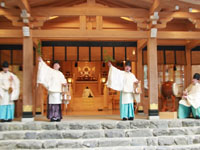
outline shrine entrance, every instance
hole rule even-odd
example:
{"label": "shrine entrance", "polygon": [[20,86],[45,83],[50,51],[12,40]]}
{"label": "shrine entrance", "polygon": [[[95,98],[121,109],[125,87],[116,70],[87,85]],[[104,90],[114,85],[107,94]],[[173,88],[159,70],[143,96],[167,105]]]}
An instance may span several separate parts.
{"label": "shrine entrance", "polygon": [[[54,60],[58,60],[61,66],[61,70],[65,76],[68,82],[72,97],[70,104],[67,105],[63,104],[62,107],[63,115],[98,115],[119,114],[119,98],[120,93],[107,88],[105,85],[107,78],[109,69],[105,61],[106,58],[109,57],[113,59],[113,65],[122,70],[124,69],[124,64],[126,60],[132,60],[132,71],[135,75],[136,71],[136,49],[137,43],[134,41],[129,41],[125,42],[119,41],[42,41],[42,56],[45,62],[50,66]],[[41,109],[42,114],[46,116],[47,100],[47,91],[42,87],[42,92],[40,91],[36,100],[36,105],[38,110]]]}

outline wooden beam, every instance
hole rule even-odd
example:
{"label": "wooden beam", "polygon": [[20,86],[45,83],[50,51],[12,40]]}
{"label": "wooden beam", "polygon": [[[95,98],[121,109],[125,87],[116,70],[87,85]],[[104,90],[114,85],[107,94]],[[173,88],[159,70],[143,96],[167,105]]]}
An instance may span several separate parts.
{"label": "wooden beam", "polygon": [[18,21],[19,19],[18,15],[17,17],[18,13],[16,15],[13,11],[13,13],[5,9],[0,9],[0,17],[1,15],[7,18],[8,20],[13,21]]}
{"label": "wooden beam", "polygon": [[200,19],[196,19],[190,18],[188,20],[195,25],[195,28],[199,29],[200,27]]}
{"label": "wooden beam", "polygon": [[[123,30],[115,31],[109,31],[105,30],[101,31],[96,30],[88,31],[82,31],[77,29],[73,29],[63,30],[62,29],[58,30],[50,30],[52,29],[46,30],[40,30],[36,29],[38,30],[33,30],[32,36],[36,38],[114,38],[118,39],[122,38],[129,39],[144,39],[148,38],[148,32],[146,31],[127,31]],[[181,40],[186,40],[193,39],[200,40],[200,32],[177,31],[158,31],[157,35],[157,39],[165,39],[165,40],[169,39],[173,40],[177,39]],[[0,38],[20,38],[24,35],[22,35],[22,30],[11,30],[3,29],[5,30],[0,30]]]}
{"label": "wooden beam", "polygon": [[180,1],[192,4],[199,5],[200,5],[200,1],[196,0],[178,0]]}
{"label": "wooden beam", "polygon": [[200,20],[200,15],[199,11],[198,13],[180,12],[160,12],[159,15],[160,18],[159,21],[161,24],[158,24],[154,26],[157,28],[166,28],[167,23],[173,20],[174,19],[187,19],[193,23],[194,25],[195,23],[195,28],[200,28],[200,22],[197,20]]}
{"label": "wooden beam", "polygon": [[103,26],[103,17],[101,16],[96,16],[96,30],[102,30]]}
{"label": "wooden beam", "polygon": [[151,15],[155,12],[159,12],[161,10],[160,1],[161,0],[154,0],[154,2],[150,9],[149,14]]}
{"label": "wooden beam", "polygon": [[23,43],[23,39],[21,38],[0,38],[0,44],[22,44]]}
{"label": "wooden beam", "polygon": [[104,38],[125,39],[142,39],[147,38],[148,34],[146,31],[105,31],[93,30],[89,31],[73,30],[33,30],[33,37],[42,38],[92,38],[90,39],[97,38]]}
{"label": "wooden beam", "polygon": [[[111,22],[105,22],[104,25],[103,23],[101,28],[101,23],[99,24],[98,22],[96,25],[96,29],[99,29],[97,28],[102,29],[102,28],[105,29],[114,29],[119,30],[123,29],[127,30],[131,30],[133,31],[137,29],[135,24],[119,24]],[[75,29],[79,29],[80,27],[80,23],[74,22],[64,23],[66,22],[56,23],[46,22],[44,28],[47,29],[73,29],[71,28]],[[1,29],[1,25],[0,23],[0,27]],[[95,27],[95,24],[94,25]]]}
{"label": "wooden beam", "polygon": [[200,39],[200,32],[194,32],[190,31],[192,32],[188,31],[186,32],[182,31],[184,32],[180,31],[159,31],[157,34],[157,38],[160,39]]}
{"label": "wooden beam", "polygon": [[11,30],[3,29],[5,30],[0,30],[0,38],[22,38],[23,34],[22,36],[22,30]]}
{"label": "wooden beam", "polygon": [[181,19],[186,19],[191,18],[196,19],[200,18],[200,13],[199,12],[195,13],[183,12],[160,12],[159,15],[160,19],[165,18],[170,18],[168,17],[172,18],[170,17],[174,18]]}
{"label": "wooden beam", "polygon": [[200,45],[200,40],[194,40],[189,43],[187,43],[187,48],[191,50],[191,49],[195,48],[195,47]]}
{"label": "wooden beam", "polygon": [[200,9],[200,5],[199,4],[191,3],[191,1],[189,2],[188,0],[187,2],[182,0],[183,1],[178,0],[174,0],[170,2],[173,4],[174,2],[175,5],[179,5],[181,9],[182,8],[188,10],[188,8],[191,8]]}
{"label": "wooden beam", "polygon": [[5,8],[9,9],[7,8],[12,9],[18,7],[16,6],[20,7],[21,11],[23,9],[27,10],[27,12],[30,12],[30,6],[28,2],[28,0],[4,0],[5,4]]}
{"label": "wooden beam", "polygon": [[[90,31],[72,30],[33,30],[32,36],[36,38],[115,38],[120,39],[118,38],[133,39],[141,39],[147,38],[147,32],[145,31],[117,31],[119,32],[113,31],[102,31],[94,30]],[[23,37],[22,30],[0,30],[0,38],[19,38]]]}
{"label": "wooden beam", "polygon": [[103,16],[118,17],[122,16],[133,17],[141,18],[144,17],[148,17],[148,12],[146,9],[132,8],[116,8],[98,7],[91,7],[86,6],[82,7],[47,7],[33,8],[31,12],[32,12],[32,16],[79,16],[83,15],[88,16]]}
{"label": "wooden beam", "polygon": [[11,15],[15,16],[19,16],[21,12],[20,10],[15,8],[7,9],[1,8],[0,11],[0,15],[4,15],[5,11],[8,15],[8,13]]}
{"label": "wooden beam", "polygon": [[17,1],[15,0],[0,0],[5,3],[5,7],[6,9],[15,8],[17,4]]}
{"label": "wooden beam", "polygon": [[79,17],[80,23],[80,30],[84,31],[85,29],[86,31],[86,16],[81,16]]}
{"label": "wooden beam", "polygon": [[147,40],[145,39],[140,39],[142,40],[138,40],[137,43],[137,48],[139,49],[143,49],[147,44]]}
{"label": "wooden beam", "polygon": [[116,0],[115,1],[105,0],[101,1],[103,0],[98,0],[100,1],[96,1],[99,3],[103,5],[103,6],[114,7],[120,7],[127,8],[130,7],[128,8],[132,7],[128,4],[124,4],[126,3],[119,2]]}
{"label": "wooden beam", "polygon": [[159,0],[162,2],[160,2],[162,6],[163,9],[169,11],[175,11],[175,6],[177,5],[179,6],[179,10],[183,11],[187,11],[188,13],[188,9],[191,8],[200,9],[200,5],[199,5],[192,3],[182,1],[178,0]]}
{"label": "wooden beam", "polygon": [[95,0],[87,0],[87,4],[90,5],[95,5],[96,1],[95,3]]}
{"label": "wooden beam", "polygon": [[118,2],[130,5],[132,8],[133,6],[142,8],[149,9],[153,3],[151,0],[136,0],[138,1],[134,0],[116,0],[114,1],[118,1]]}
{"label": "wooden beam", "polygon": [[18,0],[18,4],[21,9],[25,9],[26,11],[30,13],[31,9],[29,4],[28,1],[29,0]]}
{"label": "wooden beam", "polygon": [[89,21],[88,23],[87,21],[87,30],[92,30],[93,28],[93,23]]}

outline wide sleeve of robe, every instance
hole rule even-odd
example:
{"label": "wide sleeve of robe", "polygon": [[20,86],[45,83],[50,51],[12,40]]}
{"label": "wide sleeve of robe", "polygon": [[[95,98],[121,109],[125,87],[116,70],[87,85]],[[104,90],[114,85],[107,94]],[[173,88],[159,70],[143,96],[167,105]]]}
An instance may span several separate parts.
{"label": "wide sleeve of robe", "polygon": [[6,83],[2,80],[4,80],[3,77],[2,73],[0,73],[0,89],[2,90],[6,90],[7,92],[10,86],[10,84],[4,84]]}
{"label": "wide sleeve of robe", "polygon": [[50,84],[51,80],[51,76],[54,74],[54,70],[48,66],[45,62],[41,60],[41,62],[39,62],[38,69],[37,79],[37,83],[39,83],[45,86],[45,88],[49,89]]}
{"label": "wide sleeve of robe", "polygon": [[13,91],[11,95],[11,100],[18,100],[19,99],[20,89],[20,81],[16,75],[12,74],[13,78],[12,85]]}
{"label": "wide sleeve of robe", "polygon": [[13,80],[11,84],[10,83],[10,81],[6,81],[6,85],[4,80],[4,83],[3,80],[2,74],[0,74],[0,97],[1,97],[5,96],[3,95],[6,90],[8,93],[8,88],[9,90],[10,86],[14,89],[13,90],[11,94],[11,100],[17,100],[19,98],[20,90],[20,82],[17,76],[12,73],[9,72],[9,76],[12,76],[13,78]]}
{"label": "wide sleeve of robe", "polygon": [[185,90],[187,93],[190,92],[191,88],[192,90],[193,85],[191,83]]}
{"label": "wide sleeve of robe", "polygon": [[68,83],[67,82],[67,81],[63,74],[60,72],[62,77],[61,79],[61,83],[64,84]]}
{"label": "wide sleeve of robe", "polygon": [[90,91],[91,96],[94,97],[94,95],[91,89],[89,89]]}
{"label": "wide sleeve of robe", "polygon": [[3,91],[4,93],[3,89],[2,85],[3,87],[2,76],[0,72],[0,97],[3,97]]}
{"label": "wide sleeve of robe", "polygon": [[107,84],[106,82],[107,87],[108,87],[114,90],[121,91],[122,91],[124,84],[124,71],[122,71],[118,69],[111,65],[109,69],[108,77]]}
{"label": "wide sleeve of robe", "polygon": [[199,107],[200,107],[200,84],[196,85],[194,89],[193,87],[191,92],[190,93],[190,94],[187,95],[187,99],[190,104],[196,109]]}

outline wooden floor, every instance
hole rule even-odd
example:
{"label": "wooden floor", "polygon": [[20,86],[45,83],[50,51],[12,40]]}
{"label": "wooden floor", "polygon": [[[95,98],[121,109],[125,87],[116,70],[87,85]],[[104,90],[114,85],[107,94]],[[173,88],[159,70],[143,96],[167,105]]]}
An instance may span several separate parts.
{"label": "wooden floor", "polygon": [[73,111],[64,113],[63,115],[70,116],[86,116],[84,115],[88,116],[92,116],[105,115],[119,115],[120,113],[120,111],[118,110],[105,110],[101,111]]}
{"label": "wooden floor", "polygon": [[[95,115],[97,116],[93,115],[71,115],[67,116],[63,116],[62,122],[63,121],[72,120],[76,121],[76,120],[80,121],[81,120],[103,120],[101,121],[106,120],[121,120],[120,117],[120,115]],[[47,121],[49,120],[45,117],[47,116],[36,116],[35,119],[35,121]],[[142,114],[140,115],[136,114],[135,119],[147,119],[147,115]]]}
{"label": "wooden floor", "polygon": [[[80,111],[68,112],[65,114],[63,114],[63,118],[62,121],[73,120],[121,120],[120,118],[120,114],[119,110],[109,110],[105,111]],[[50,121],[46,118],[46,114],[45,116],[41,115],[36,115],[35,117],[35,121]],[[136,114],[135,117],[135,119],[146,119],[149,117],[145,114]],[[15,118],[14,121],[19,121],[22,119],[20,118]]]}

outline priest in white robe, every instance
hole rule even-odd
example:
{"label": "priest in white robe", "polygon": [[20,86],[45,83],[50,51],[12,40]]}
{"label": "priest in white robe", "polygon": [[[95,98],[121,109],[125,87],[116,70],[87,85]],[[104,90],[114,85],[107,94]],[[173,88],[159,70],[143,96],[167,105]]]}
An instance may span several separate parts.
{"label": "priest in white robe", "polygon": [[44,86],[48,91],[48,102],[47,117],[51,122],[56,121],[61,121],[62,117],[62,109],[61,111],[62,98],[63,86],[67,86],[67,82],[62,72],[59,71],[60,67],[59,63],[56,60],[53,64],[53,68],[51,68],[43,61],[41,57],[39,59],[38,75],[37,78],[37,83],[44,85]]}
{"label": "priest in white robe", "polygon": [[107,83],[107,87],[108,87],[121,92],[120,95],[120,116],[122,120],[133,120],[134,118],[134,109],[133,102],[136,96],[137,98],[136,100],[139,100],[138,97],[138,94],[134,93],[135,89],[134,88],[134,84],[137,83],[138,83],[138,81],[133,73],[131,73],[131,63],[130,61],[126,61],[125,66],[125,71],[122,71],[112,66],[110,62],[108,64],[110,68],[109,69],[108,79],[106,85]]}
{"label": "priest in white robe", "polygon": [[182,101],[181,99],[179,102],[178,117],[181,118],[186,118],[190,117],[191,112],[193,116],[193,117],[197,119],[199,119],[200,117],[200,75],[199,73],[195,73],[193,77],[192,83],[188,86],[183,93]]}
{"label": "priest in white robe", "polygon": [[85,98],[90,98],[94,97],[94,95],[92,91],[90,91],[92,90],[88,88],[90,87],[86,87],[83,91],[82,97]]}
{"label": "priest in white robe", "polygon": [[10,72],[9,69],[9,63],[5,61],[2,66],[3,70],[3,71],[0,72],[0,118],[1,122],[9,122],[13,120],[14,118],[14,114],[15,110],[14,101],[17,100],[18,100],[20,91],[20,82],[17,76]]}

